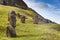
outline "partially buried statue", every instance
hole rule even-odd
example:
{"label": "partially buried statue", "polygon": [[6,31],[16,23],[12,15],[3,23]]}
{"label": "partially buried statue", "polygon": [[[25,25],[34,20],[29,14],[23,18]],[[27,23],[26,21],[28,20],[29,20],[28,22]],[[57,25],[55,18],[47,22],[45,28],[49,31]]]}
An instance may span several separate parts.
{"label": "partially buried statue", "polygon": [[14,28],[16,27],[16,15],[15,11],[10,11],[10,13],[8,15],[8,20],[11,26]]}
{"label": "partially buried statue", "polygon": [[8,20],[9,22],[6,28],[6,36],[9,37],[16,37],[15,26],[16,28],[16,15],[15,11],[13,11],[11,10],[8,14]]}

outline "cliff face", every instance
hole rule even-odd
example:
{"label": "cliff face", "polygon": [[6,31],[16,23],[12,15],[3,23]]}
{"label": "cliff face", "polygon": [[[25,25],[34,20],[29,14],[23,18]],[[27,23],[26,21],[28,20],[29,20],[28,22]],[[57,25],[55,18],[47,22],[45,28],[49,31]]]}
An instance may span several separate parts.
{"label": "cliff face", "polygon": [[28,7],[24,1],[22,0],[0,0],[0,4],[8,5],[11,6],[15,6],[20,8],[27,9]]}
{"label": "cliff face", "polygon": [[39,19],[40,22],[47,23],[56,23],[51,21],[52,20],[46,19],[42,16],[39,14],[34,10],[30,8],[30,10],[31,10],[36,14],[34,15],[38,15]]}
{"label": "cliff face", "polygon": [[23,8],[28,8],[28,7],[24,1],[22,0],[17,0],[19,1],[15,0],[13,1],[15,1],[15,5],[20,7]]}
{"label": "cliff face", "polygon": [[[50,23],[54,23],[53,22],[47,19],[46,19],[40,15],[35,11],[27,6],[25,2],[22,0],[0,0],[0,4],[6,5],[13,6],[25,9],[29,10],[28,9],[33,11],[35,14],[36,15],[40,16],[39,17],[40,22]],[[30,14],[29,13],[29,15],[30,15]]]}

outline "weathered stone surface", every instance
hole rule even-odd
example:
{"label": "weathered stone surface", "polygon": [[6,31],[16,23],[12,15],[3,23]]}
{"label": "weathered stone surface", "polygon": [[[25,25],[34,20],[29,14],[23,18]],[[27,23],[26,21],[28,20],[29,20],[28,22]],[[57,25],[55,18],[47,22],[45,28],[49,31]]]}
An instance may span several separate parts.
{"label": "weathered stone surface", "polygon": [[22,0],[17,0],[19,1],[15,0],[14,0],[16,4],[16,6],[18,6],[22,8],[28,8],[28,7],[24,1]]}
{"label": "weathered stone surface", "polygon": [[7,2],[5,1],[3,1],[3,5],[7,5]]}
{"label": "weathered stone surface", "polygon": [[0,4],[6,5],[6,1],[4,0],[0,0]]}
{"label": "weathered stone surface", "polygon": [[47,23],[53,23],[53,22],[47,19],[45,19],[44,22]]}
{"label": "weathered stone surface", "polygon": [[16,15],[15,11],[13,11],[11,10],[8,14],[8,19],[9,23],[6,29],[6,36],[9,37],[16,37],[15,26],[16,28]]}
{"label": "weathered stone surface", "polygon": [[17,14],[18,19],[19,18],[23,15],[20,15],[18,12]]}
{"label": "weathered stone surface", "polygon": [[0,4],[4,4],[4,1],[7,5],[19,7],[20,8],[27,9],[28,7],[24,1],[22,0],[0,0]]}
{"label": "weathered stone surface", "polygon": [[11,26],[15,28],[16,26],[16,15],[15,11],[13,11],[11,10],[8,14],[8,20]]}
{"label": "weathered stone surface", "polygon": [[24,23],[25,23],[26,17],[22,15],[21,18],[21,22]]}
{"label": "weathered stone surface", "polygon": [[38,15],[35,15],[33,21],[34,19],[34,24],[38,24],[39,22],[39,20]]}
{"label": "weathered stone surface", "polygon": [[6,29],[6,36],[9,37],[16,37],[16,33],[14,28],[12,26],[8,25]]}

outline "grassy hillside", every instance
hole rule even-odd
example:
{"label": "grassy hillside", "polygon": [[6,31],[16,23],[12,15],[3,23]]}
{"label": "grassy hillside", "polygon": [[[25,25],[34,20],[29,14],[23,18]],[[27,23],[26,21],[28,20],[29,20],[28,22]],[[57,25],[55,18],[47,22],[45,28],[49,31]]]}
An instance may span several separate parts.
{"label": "grassy hillside", "polygon": [[[0,5],[0,40],[60,40],[60,29],[59,31],[60,25],[51,23],[47,24],[43,23],[37,24],[33,24],[33,22],[32,17],[36,14],[31,10],[27,10],[21,9],[14,7],[6,6]],[[27,17],[26,22],[27,23],[23,24],[19,21],[21,20],[17,18],[17,21],[16,32],[18,36],[19,37],[13,38],[7,38],[5,34],[6,27],[8,22],[7,18],[8,16],[8,11],[11,10],[15,10],[17,14],[18,13],[19,13],[26,16]],[[57,29],[56,30],[56,28],[57,28]]]}

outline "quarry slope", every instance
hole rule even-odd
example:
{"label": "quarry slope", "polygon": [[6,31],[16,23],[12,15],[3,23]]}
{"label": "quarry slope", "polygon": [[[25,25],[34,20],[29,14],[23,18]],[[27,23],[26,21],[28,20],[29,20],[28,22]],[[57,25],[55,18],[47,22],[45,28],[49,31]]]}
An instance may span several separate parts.
{"label": "quarry slope", "polygon": [[[36,13],[30,9],[25,10],[25,9],[15,7],[9,6],[0,5],[0,40],[60,40],[60,28],[59,30],[60,26],[60,25],[53,23],[45,23],[33,24],[33,19],[32,19],[35,14],[36,16]],[[21,15],[25,15],[27,17],[26,22],[27,23],[23,24],[21,23],[19,18],[17,18],[17,21],[16,32],[18,36],[16,38],[12,38],[8,37],[7,39],[6,34],[6,29],[8,22],[8,14],[10,10],[13,10],[17,13],[15,14],[20,13]],[[56,28],[57,28],[57,29],[56,30]]]}

